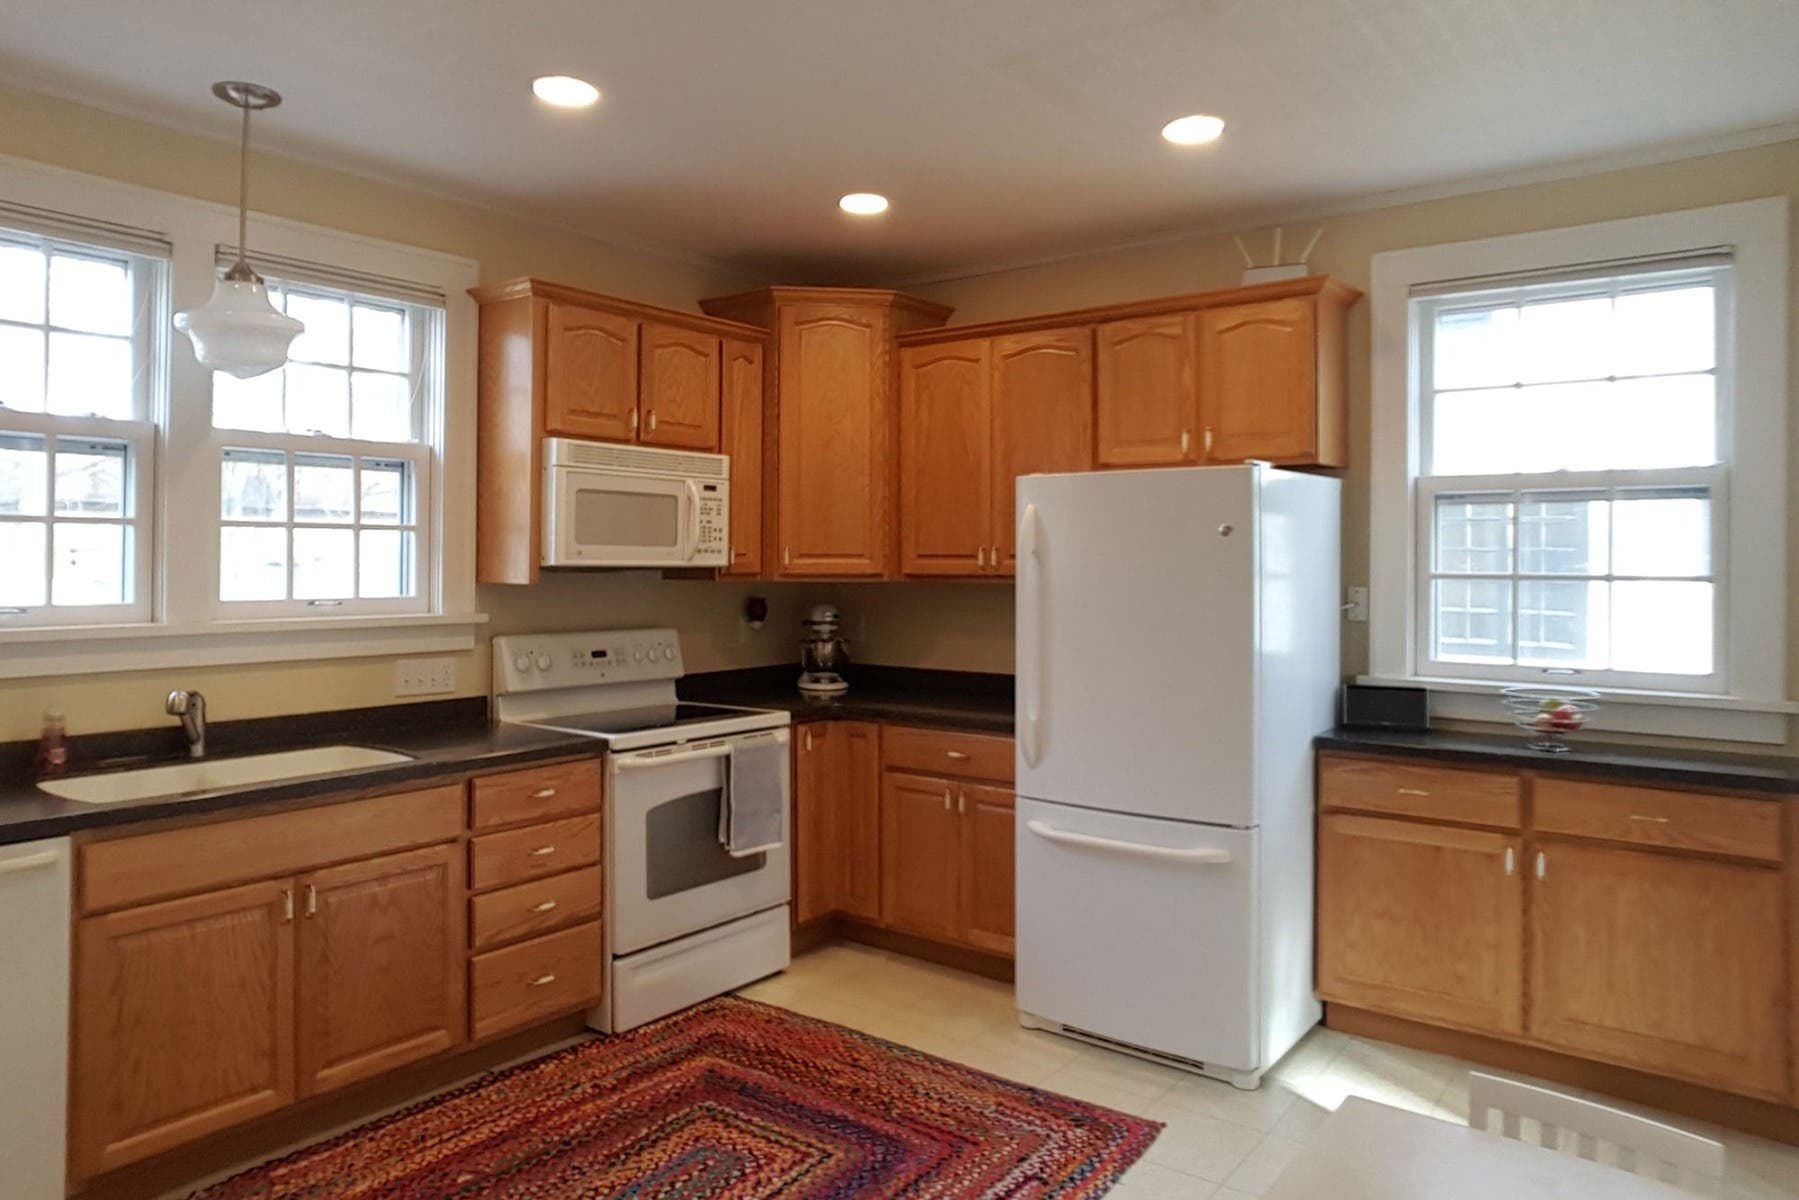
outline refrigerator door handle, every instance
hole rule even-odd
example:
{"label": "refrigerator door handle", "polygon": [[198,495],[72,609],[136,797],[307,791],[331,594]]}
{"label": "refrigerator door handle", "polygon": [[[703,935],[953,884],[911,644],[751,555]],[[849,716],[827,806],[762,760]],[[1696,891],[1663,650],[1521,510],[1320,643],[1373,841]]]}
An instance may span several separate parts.
{"label": "refrigerator door handle", "polygon": [[1048,841],[1080,848],[1097,850],[1187,864],[1228,864],[1234,858],[1229,850],[1215,847],[1179,848],[1148,845],[1077,833],[1056,828],[1038,820],[1028,820],[1025,827],[1032,833]]}
{"label": "refrigerator door handle", "polygon": [[1036,505],[1026,503],[1020,516],[1016,540],[1016,555],[1023,584],[1023,596],[1019,605],[1020,641],[1026,652],[1021,663],[1023,707],[1020,746],[1026,764],[1035,767],[1041,759],[1041,734],[1043,588],[1039,544],[1039,522]]}

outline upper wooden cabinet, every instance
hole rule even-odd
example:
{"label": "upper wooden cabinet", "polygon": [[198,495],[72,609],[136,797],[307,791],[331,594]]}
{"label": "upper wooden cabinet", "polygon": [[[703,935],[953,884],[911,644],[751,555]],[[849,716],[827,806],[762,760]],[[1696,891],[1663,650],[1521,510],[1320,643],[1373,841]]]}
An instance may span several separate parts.
{"label": "upper wooden cabinet", "polygon": [[570,303],[554,302],[546,304],[545,397],[544,429],[548,433],[571,437],[611,440],[633,440],[638,422],[638,385],[639,377],[638,322],[627,316]]}
{"label": "upper wooden cabinet", "polygon": [[818,288],[774,288],[702,301],[704,311],[775,331],[765,370],[769,396],[765,406],[765,456],[764,525],[765,573],[779,577],[879,578],[894,572],[893,512],[896,483],[894,336],[909,330],[942,325],[950,310],[890,291]]}
{"label": "upper wooden cabinet", "polygon": [[760,342],[729,338],[723,340],[721,427],[721,450],[731,459],[730,565],[723,571],[727,575],[758,575],[763,569],[762,539],[764,460],[764,348]]}
{"label": "upper wooden cabinet", "polygon": [[1108,322],[1097,327],[1097,465],[1104,467],[1134,467],[1185,464],[1198,461],[1197,436],[1199,409],[1195,378],[1195,316],[1190,313],[1175,313]]}
{"label": "upper wooden cabinet", "polygon": [[642,327],[639,439],[646,444],[711,451],[719,449],[721,380],[721,345],[719,336],[658,322],[645,322]]}
{"label": "upper wooden cabinet", "polygon": [[[537,580],[541,553],[542,440],[549,435],[718,452],[727,389],[738,405],[749,402],[742,362],[745,346],[759,352],[767,337],[763,330],[709,317],[650,306],[528,278],[470,290],[480,305],[477,446],[477,580],[492,583],[529,583]],[[742,504],[740,447],[724,447],[733,458],[733,511]],[[749,491],[761,488],[760,449],[749,467]]]}
{"label": "upper wooden cabinet", "polygon": [[917,576],[1008,575],[1014,573],[1014,498],[1016,478],[1026,474],[1088,470],[1092,465],[1092,333],[1084,327],[908,346],[901,350],[900,563],[902,574]]}
{"label": "upper wooden cabinet", "polygon": [[1347,426],[1346,308],[1360,294],[1329,277],[1317,276],[1294,283],[1318,282],[1310,293],[1200,309],[1196,324],[1198,377],[1199,451],[1204,462],[1236,462],[1257,459],[1280,464],[1342,467],[1348,463]]}

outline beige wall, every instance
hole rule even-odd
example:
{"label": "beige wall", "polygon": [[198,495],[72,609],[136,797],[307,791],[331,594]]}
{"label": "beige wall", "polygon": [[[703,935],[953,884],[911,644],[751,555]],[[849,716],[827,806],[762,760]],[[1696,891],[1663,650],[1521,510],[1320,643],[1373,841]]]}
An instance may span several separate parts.
{"label": "beige wall", "polygon": [[[1579,178],[1355,212],[1286,229],[1287,247],[1302,246],[1320,222],[1325,229],[1309,265],[1367,289],[1372,255],[1389,250],[1481,238],[1779,195],[1799,198],[1799,140]],[[1237,284],[1243,264],[1230,235],[1211,235],[1089,256],[1035,267],[963,278],[909,289],[955,307],[954,322],[989,320]],[[1350,311],[1350,426],[1352,467],[1344,474],[1344,577],[1346,584],[1367,582],[1368,567],[1370,392],[1368,305],[1364,301]],[[1799,695],[1799,522],[1799,504],[1789,504],[1788,695]],[[1367,625],[1344,625],[1344,670],[1352,674],[1366,669]],[[1273,233],[1265,228],[1240,235],[1260,262],[1267,262]],[[1789,426],[1789,464],[1799,463],[1799,415]],[[1795,258],[1788,287],[1799,286],[1799,236],[1790,239]],[[1799,344],[1799,300],[1789,300],[1795,344]],[[1789,383],[1799,397],[1799,368],[1789,361]]]}

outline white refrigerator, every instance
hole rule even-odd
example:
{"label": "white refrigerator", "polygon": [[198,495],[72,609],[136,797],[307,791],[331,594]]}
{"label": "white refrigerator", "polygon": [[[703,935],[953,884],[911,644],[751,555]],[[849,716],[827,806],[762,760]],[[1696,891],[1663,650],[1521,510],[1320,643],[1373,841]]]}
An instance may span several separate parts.
{"label": "white refrigerator", "polygon": [[1339,484],[1335,479],[1255,465],[1028,476],[1018,481],[1017,682],[1017,1001],[1023,1023],[1180,1064],[1249,1089],[1320,1017],[1313,986],[1313,736],[1331,727],[1339,679]]}

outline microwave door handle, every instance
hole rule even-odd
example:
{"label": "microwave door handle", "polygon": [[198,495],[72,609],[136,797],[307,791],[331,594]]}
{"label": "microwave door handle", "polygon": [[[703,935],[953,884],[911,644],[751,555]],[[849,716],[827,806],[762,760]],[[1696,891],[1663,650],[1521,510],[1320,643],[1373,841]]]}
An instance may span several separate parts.
{"label": "microwave door handle", "polygon": [[688,514],[685,559],[691,561],[698,556],[700,537],[700,497],[697,485],[690,479],[685,482]]}

